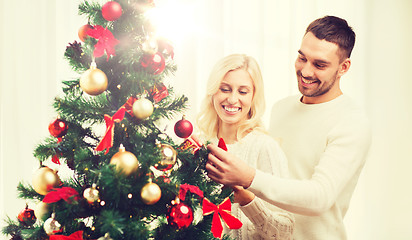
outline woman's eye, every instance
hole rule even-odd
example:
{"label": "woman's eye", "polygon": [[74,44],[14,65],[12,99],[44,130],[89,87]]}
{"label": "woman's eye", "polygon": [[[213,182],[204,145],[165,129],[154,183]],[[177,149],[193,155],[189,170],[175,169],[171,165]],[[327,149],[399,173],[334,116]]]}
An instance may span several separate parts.
{"label": "woman's eye", "polygon": [[230,92],[230,89],[223,88],[219,89],[223,92]]}

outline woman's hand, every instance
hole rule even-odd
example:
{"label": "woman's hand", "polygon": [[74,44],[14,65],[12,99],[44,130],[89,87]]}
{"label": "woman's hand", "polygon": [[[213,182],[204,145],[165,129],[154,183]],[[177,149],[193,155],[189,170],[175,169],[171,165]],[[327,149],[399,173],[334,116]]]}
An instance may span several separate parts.
{"label": "woman's hand", "polygon": [[234,192],[234,202],[240,204],[240,206],[243,206],[249,204],[255,197],[255,195],[251,192],[247,190],[240,186],[233,186],[232,188]]}

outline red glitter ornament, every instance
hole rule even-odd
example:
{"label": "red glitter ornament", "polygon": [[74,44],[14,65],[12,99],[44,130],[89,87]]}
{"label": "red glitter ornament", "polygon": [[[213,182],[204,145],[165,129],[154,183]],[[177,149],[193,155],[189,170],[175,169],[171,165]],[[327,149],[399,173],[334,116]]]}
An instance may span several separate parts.
{"label": "red glitter ornament", "polygon": [[68,131],[68,127],[67,123],[63,120],[59,119],[56,119],[50,123],[48,128],[51,135],[57,138],[63,137],[67,132]]}
{"label": "red glitter ornament", "polygon": [[187,228],[192,222],[193,220],[193,211],[189,206],[182,202],[180,202],[169,207],[168,209],[166,218],[167,218],[169,225],[170,225],[179,229],[183,228]]}
{"label": "red glitter ornament", "polygon": [[174,127],[174,131],[177,136],[181,138],[187,138],[192,134],[193,130],[193,126],[190,121],[187,120],[183,117],[181,120],[177,121]]}
{"label": "red glitter ornament", "polygon": [[87,33],[88,30],[93,29],[93,26],[89,25],[91,24],[86,24],[82,26],[81,26],[78,31],[78,35],[79,39],[83,42],[85,42],[85,40],[90,36]]}
{"label": "red glitter ornament", "polygon": [[155,75],[159,74],[163,72],[165,68],[165,59],[161,53],[158,52],[154,54],[144,54],[140,60],[141,66],[147,70],[151,73]]}
{"label": "red glitter ornament", "polygon": [[27,204],[26,207],[26,208],[21,211],[18,215],[18,219],[20,223],[26,226],[30,226],[34,224],[36,221],[36,217],[34,213],[34,210],[28,208]]}
{"label": "red glitter ornament", "polygon": [[122,14],[122,8],[120,4],[114,1],[110,1],[106,3],[105,3],[102,8],[102,17],[108,21],[114,21],[118,19]]}

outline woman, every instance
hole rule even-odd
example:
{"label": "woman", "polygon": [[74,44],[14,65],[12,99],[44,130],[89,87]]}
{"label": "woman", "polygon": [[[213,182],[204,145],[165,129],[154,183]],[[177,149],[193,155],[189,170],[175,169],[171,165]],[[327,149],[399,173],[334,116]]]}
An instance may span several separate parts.
{"label": "woman", "polygon": [[[265,133],[261,119],[265,106],[263,82],[259,66],[254,58],[240,54],[232,54],[217,62],[210,75],[207,86],[207,93],[202,106],[201,113],[197,119],[197,125],[204,136],[202,137],[215,142],[222,137],[226,143],[229,152],[237,156],[252,166],[263,171],[286,178],[288,172],[286,159],[278,144]],[[233,187],[235,202],[232,207],[232,214],[238,218],[243,224],[242,228],[237,230],[225,229],[225,233],[236,239],[292,239],[294,223],[293,215],[265,202],[257,197],[251,192],[241,187]]]}

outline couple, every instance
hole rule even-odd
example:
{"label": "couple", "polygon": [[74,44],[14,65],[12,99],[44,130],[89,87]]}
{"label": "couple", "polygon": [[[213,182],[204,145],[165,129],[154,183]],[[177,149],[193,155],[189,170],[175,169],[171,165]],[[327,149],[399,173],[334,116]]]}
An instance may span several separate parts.
{"label": "couple", "polygon": [[[231,212],[244,223],[242,229],[225,232],[236,239],[346,239],[343,220],[369,148],[371,137],[368,122],[364,114],[340,89],[340,78],[349,70],[351,63],[350,56],[355,40],[355,34],[345,20],[330,15],[312,22],[308,27],[302,41],[295,64],[299,89],[302,95],[289,97],[276,103],[272,110],[269,132],[270,136],[265,133],[261,119],[265,108],[263,81],[259,67],[254,59],[245,55],[236,54],[225,57],[215,65],[209,78],[207,93],[197,124],[206,139],[214,139],[223,138],[227,145],[227,152],[212,144],[207,145],[210,152],[206,166],[209,177],[215,181],[234,188],[235,203]],[[272,137],[280,140],[279,145]]]}

